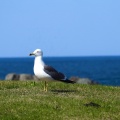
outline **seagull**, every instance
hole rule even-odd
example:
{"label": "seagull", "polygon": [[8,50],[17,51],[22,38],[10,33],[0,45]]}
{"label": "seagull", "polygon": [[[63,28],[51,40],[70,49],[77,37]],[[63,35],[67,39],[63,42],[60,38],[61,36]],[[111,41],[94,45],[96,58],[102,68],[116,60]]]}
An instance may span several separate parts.
{"label": "seagull", "polygon": [[66,77],[63,73],[59,72],[55,69],[52,67],[45,64],[42,58],[43,57],[43,53],[41,49],[36,49],[36,50],[28,55],[33,56],[35,56],[34,64],[34,68],[33,68],[35,76],[39,79],[41,79],[45,81],[44,90],[45,91],[47,91],[47,81],[60,81],[66,83],[75,83],[75,81],[72,81],[66,78]]}

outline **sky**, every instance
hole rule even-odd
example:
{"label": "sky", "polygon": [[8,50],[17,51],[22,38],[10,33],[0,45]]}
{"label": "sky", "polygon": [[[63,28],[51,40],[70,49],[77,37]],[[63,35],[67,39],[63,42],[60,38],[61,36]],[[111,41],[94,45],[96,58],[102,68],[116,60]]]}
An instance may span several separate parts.
{"label": "sky", "polygon": [[44,56],[91,56],[120,55],[120,0],[0,0],[0,57],[28,57],[29,53],[34,51],[35,49],[39,48],[43,50]]}

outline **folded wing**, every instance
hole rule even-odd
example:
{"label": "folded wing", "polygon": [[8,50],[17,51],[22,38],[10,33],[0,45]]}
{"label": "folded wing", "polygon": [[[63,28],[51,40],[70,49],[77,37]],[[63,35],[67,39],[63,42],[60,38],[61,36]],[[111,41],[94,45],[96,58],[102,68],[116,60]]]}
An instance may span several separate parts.
{"label": "folded wing", "polygon": [[71,80],[66,79],[66,77],[63,73],[59,72],[52,67],[47,65],[44,66],[44,71],[54,79],[62,82],[69,83],[76,83],[73,81],[69,81]]}

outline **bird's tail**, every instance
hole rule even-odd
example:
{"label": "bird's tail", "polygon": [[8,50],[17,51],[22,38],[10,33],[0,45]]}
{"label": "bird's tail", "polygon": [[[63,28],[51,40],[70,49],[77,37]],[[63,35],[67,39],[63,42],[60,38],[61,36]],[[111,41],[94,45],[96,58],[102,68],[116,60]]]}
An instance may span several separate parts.
{"label": "bird's tail", "polygon": [[57,80],[65,83],[72,83],[73,84],[77,82],[73,81],[72,81],[68,79],[64,80]]}

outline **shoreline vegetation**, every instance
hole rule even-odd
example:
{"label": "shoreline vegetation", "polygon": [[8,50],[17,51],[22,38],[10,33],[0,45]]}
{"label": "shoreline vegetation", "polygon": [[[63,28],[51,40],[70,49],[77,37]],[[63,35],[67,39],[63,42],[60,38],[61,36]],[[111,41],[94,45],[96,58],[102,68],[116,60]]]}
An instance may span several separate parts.
{"label": "shoreline vegetation", "polygon": [[67,84],[59,82],[49,82],[48,85],[48,92],[43,91],[44,82],[42,81],[12,81],[8,80],[2,81],[1,79],[0,84],[0,119],[3,120],[9,119],[10,120],[34,120],[32,119],[41,120],[94,120],[92,119],[99,120],[119,120],[120,118],[120,87],[107,86],[99,85],[76,84]]}

